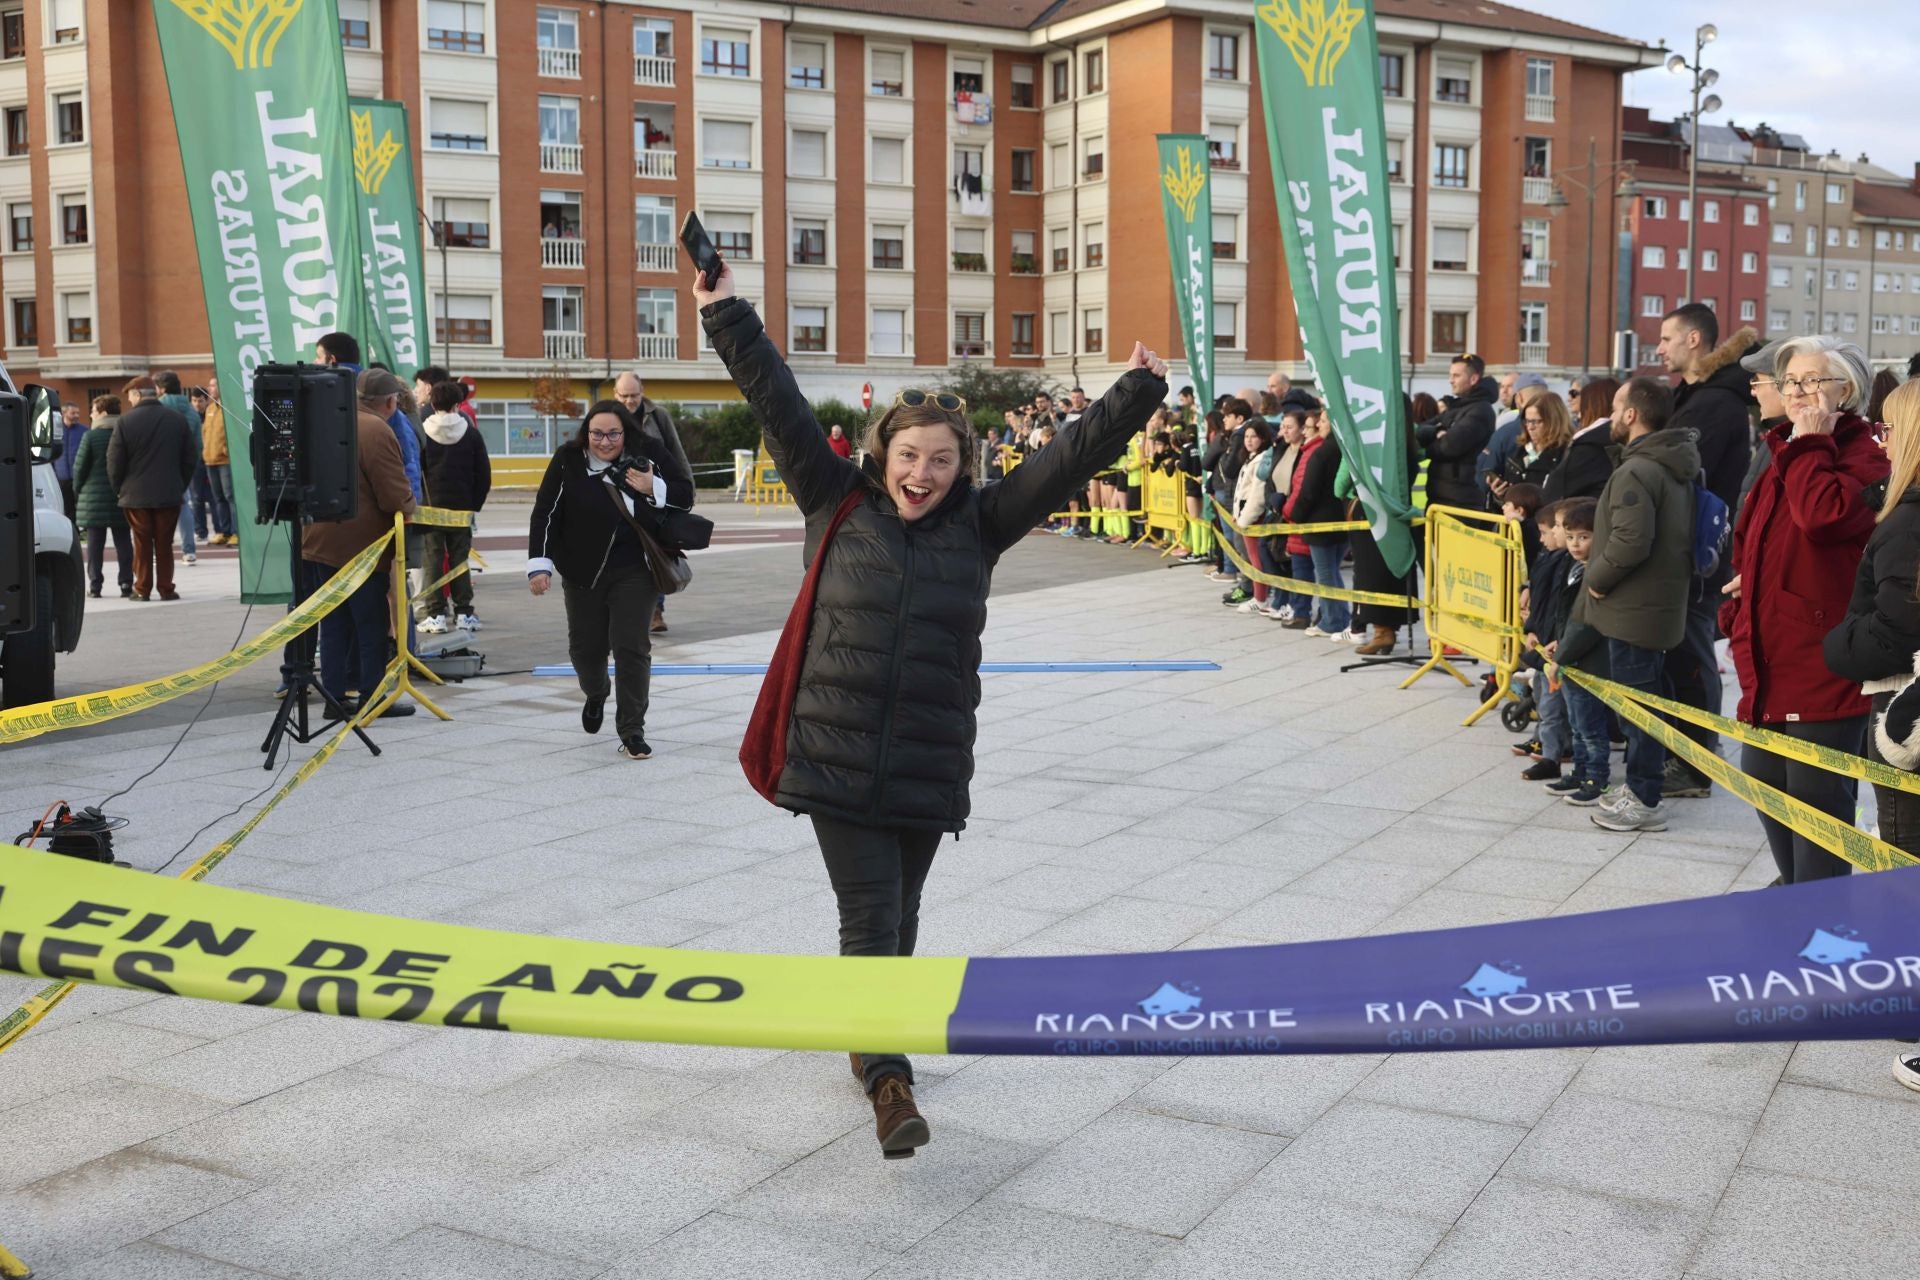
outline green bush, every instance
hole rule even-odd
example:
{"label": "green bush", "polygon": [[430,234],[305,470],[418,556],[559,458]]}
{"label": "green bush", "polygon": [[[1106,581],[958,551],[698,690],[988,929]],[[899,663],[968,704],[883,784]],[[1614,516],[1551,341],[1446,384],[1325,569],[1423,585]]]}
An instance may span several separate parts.
{"label": "green bush", "polygon": [[990,409],[995,430],[1002,424],[1001,414],[1006,410],[1030,403],[1037,394],[1059,395],[1057,386],[1038,371],[1021,369],[995,369],[983,363],[964,362],[950,369],[940,388],[966,399],[971,416]]}

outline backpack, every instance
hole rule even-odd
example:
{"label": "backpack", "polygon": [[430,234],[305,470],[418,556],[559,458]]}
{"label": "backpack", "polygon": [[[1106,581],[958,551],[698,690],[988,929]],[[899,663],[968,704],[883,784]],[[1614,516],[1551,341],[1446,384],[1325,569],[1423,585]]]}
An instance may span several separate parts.
{"label": "backpack", "polygon": [[1694,515],[1691,542],[1691,560],[1695,577],[1700,579],[1711,578],[1726,560],[1731,528],[1729,505],[1704,484],[1701,476],[1697,474],[1693,481]]}

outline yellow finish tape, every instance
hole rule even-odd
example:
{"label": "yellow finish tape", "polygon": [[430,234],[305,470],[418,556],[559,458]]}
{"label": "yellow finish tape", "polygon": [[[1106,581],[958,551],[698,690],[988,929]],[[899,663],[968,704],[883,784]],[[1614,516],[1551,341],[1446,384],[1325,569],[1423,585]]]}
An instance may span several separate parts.
{"label": "yellow finish tape", "polygon": [[405,518],[408,524],[438,527],[473,528],[475,523],[475,513],[471,511],[422,506],[418,506],[413,514]]}
{"label": "yellow finish tape", "polygon": [[1223,539],[1219,543],[1220,548],[1250,580],[1293,593],[1393,608],[1418,608],[1420,603],[1410,597],[1344,588],[1337,588],[1275,575],[1253,568],[1228,540]]}

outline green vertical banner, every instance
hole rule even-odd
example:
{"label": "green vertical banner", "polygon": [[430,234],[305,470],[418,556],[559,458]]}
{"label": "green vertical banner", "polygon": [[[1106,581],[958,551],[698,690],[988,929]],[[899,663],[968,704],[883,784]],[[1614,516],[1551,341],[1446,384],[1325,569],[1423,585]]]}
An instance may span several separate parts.
{"label": "green vertical banner", "polygon": [[[1213,278],[1209,151],[1206,137],[1194,134],[1162,134],[1157,137],[1163,196],[1163,210],[1182,338],[1197,403],[1202,414],[1212,407],[1214,378],[1212,318]],[[1205,443],[1203,426],[1198,443],[1204,452]]]}
{"label": "green vertical banner", "polygon": [[355,331],[365,317],[358,257],[347,94],[335,0],[152,0],[161,52],[170,90],[227,429],[240,537],[242,599],[251,604],[290,600],[288,525],[258,525],[250,448],[253,371],[262,364],[312,361],[317,338],[337,330]]}
{"label": "green vertical banner", "polygon": [[1269,149],[1295,309],[1307,355],[1384,560],[1397,573],[1406,573],[1414,559],[1403,403],[1401,397],[1392,231],[1377,41],[1372,0],[1261,0],[1255,11],[1256,46]]}
{"label": "green vertical banner", "polygon": [[368,319],[360,332],[368,362],[379,361],[409,380],[414,370],[426,365],[428,322],[420,215],[413,175],[410,133],[405,105],[397,101],[352,98],[349,104],[363,287]]}

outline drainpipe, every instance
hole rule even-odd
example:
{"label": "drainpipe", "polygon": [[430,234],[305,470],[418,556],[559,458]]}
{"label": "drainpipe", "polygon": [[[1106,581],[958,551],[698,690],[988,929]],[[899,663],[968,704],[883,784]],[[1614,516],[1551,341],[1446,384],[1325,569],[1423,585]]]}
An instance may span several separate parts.
{"label": "drainpipe", "polygon": [[[603,275],[601,292],[602,334],[605,366],[604,379],[610,383],[614,378],[612,367],[609,294],[612,288],[611,275],[604,269],[611,264],[611,223],[606,204],[610,187],[605,164],[610,148],[610,136],[607,113],[609,96],[606,79],[608,33],[606,27],[607,0],[598,0],[600,45],[599,74],[602,133],[602,162],[599,168]],[[600,379],[589,379],[589,404],[596,402]]]}

